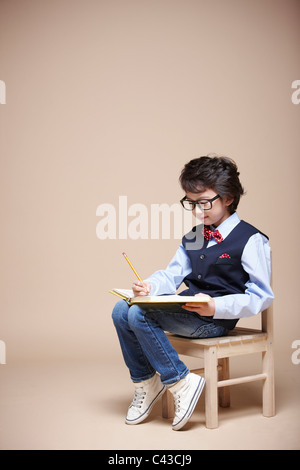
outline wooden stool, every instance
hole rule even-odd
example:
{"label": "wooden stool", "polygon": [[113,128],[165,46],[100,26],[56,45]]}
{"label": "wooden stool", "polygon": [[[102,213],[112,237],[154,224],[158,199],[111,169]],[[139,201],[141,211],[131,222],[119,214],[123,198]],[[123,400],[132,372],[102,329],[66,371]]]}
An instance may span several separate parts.
{"label": "wooden stool", "polygon": [[[167,333],[170,342],[179,354],[204,359],[204,368],[190,371],[204,375],[206,381],[205,390],[205,410],[206,428],[218,428],[218,394],[220,407],[230,407],[230,386],[238,384],[260,380],[263,382],[262,392],[263,416],[270,417],[275,415],[274,369],[273,350],[273,310],[272,306],[261,313],[261,329],[257,330],[242,328],[236,328],[230,332],[228,336],[200,339],[189,339]],[[229,357],[262,352],[262,373],[230,379],[229,374]],[[171,393],[167,391],[163,396],[163,418],[170,418],[173,414],[173,405]]]}

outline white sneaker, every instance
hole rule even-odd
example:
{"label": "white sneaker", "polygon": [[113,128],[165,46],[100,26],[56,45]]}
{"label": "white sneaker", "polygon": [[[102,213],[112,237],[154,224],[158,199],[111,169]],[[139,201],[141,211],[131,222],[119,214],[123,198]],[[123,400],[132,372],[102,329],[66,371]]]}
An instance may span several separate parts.
{"label": "white sneaker", "polygon": [[127,415],[125,420],[126,424],[137,424],[145,420],[150,413],[154,405],[158,399],[162,396],[166,389],[166,385],[163,385],[158,374],[155,374],[152,378],[138,383],[134,383],[136,389],[135,392],[134,398],[128,410]]}
{"label": "white sneaker", "polygon": [[191,416],[200,397],[202,391],[205,384],[205,380],[204,378],[190,372],[186,377],[175,384],[169,387],[169,391],[173,394],[174,400],[175,412],[175,416],[172,425],[172,430],[179,430],[187,423]]}

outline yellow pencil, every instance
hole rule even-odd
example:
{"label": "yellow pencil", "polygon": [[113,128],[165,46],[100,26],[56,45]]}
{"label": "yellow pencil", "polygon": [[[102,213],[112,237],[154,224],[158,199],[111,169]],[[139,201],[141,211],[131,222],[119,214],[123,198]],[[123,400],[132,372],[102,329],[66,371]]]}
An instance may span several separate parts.
{"label": "yellow pencil", "polygon": [[125,252],[122,253],[128,263],[138,279],[143,283],[142,279],[141,278],[137,272],[128,258]]}

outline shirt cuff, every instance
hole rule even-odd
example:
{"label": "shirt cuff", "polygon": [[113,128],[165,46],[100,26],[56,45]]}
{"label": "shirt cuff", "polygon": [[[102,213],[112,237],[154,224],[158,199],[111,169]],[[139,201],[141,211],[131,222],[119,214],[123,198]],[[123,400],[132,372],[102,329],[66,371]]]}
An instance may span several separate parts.
{"label": "shirt cuff", "polygon": [[150,283],[151,285],[151,289],[149,295],[153,296],[158,295],[159,295],[158,284],[155,280],[150,277],[150,278],[145,279],[145,281]]}
{"label": "shirt cuff", "polygon": [[237,319],[250,317],[256,315],[264,310],[270,306],[272,302],[274,297],[271,293],[263,298],[260,298],[256,295],[251,295],[248,293],[243,294],[232,294],[224,296],[214,298],[215,308],[214,319]]}
{"label": "shirt cuff", "polygon": [[248,303],[250,299],[244,294],[232,294],[214,298],[215,308],[214,319],[226,319],[231,320],[250,316],[254,313],[249,312],[249,307]]}

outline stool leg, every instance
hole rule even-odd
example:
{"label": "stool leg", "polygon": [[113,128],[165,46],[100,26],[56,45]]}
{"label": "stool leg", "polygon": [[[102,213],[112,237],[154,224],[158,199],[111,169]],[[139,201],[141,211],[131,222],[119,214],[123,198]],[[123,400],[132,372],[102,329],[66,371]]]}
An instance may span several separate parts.
{"label": "stool leg", "polygon": [[262,359],[263,371],[267,376],[263,384],[263,416],[267,417],[271,417],[275,415],[275,392],[274,369],[274,363],[273,354],[272,343],[269,343],[267,347],[267,351],[262,353]]}
{"label": "stool leg", "polygon": [[[222,407],[230,407],[230,388],[231,387],[227,386],[225,387],[221,387],[218,389],[219,393],[219,405]],[[225,380],[229,379],[229,358],[223,358],[219,360],[219,362],[222,368],[220,372],[219,373],[219,380]]]}
{"label": "stool leg", "polygon": [[205,389],[205,405],[206,427],[212,429],[218,427],[218,393],[217,384],[218,380],[217,363],[217,356],[216,347],[211,347],[204,350],[204,358],[205,378],[206,382]]}

